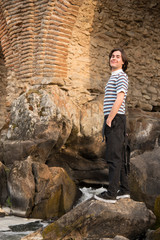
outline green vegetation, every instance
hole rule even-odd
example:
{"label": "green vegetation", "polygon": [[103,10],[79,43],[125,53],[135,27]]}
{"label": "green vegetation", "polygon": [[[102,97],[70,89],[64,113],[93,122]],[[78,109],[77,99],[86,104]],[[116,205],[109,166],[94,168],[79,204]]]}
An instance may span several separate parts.
{"label": "green vegetation", "polygon": [[7,206],[11,208],[12,207],[12,203],[10,197],[8,197],[6,201],[6,206]]}
{"label": "green vegetation", "polygon": [[11,169],[8,167],[4,165],[4,169],[6,173],[7,177],[8,175],[9,174]]}
{"label": "green vegetation", "polygon": [[156,217],[156,222],[153,228],[156,229],[160,227],[160,195],[156,198],[154,208],[154,213]]}

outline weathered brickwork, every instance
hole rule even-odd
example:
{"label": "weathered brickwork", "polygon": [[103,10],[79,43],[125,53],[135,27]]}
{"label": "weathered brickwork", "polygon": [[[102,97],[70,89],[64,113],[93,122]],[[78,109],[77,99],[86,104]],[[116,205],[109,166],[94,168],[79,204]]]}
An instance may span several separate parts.
{"label": "weathered brickwork", "polygon": [[[8,71],[5,83],[1,80],[0,85],[4,85],[1,89],[3,98],[1,102],[5,102],[4,106],[9,106],[15,98],[32,85],[51,85],[57,84],[59,87],[68,92],[68,94],[78,106],[82,106],[89,101],[91,101],[101,94],[103,94],[103,90],[110,73],[108,65],[108,55],[111,49],[116,46],[124,47],[129,57],[129,65],[128,72],[130,83],[128,102],[129,107],[137,107],[149,111],[159,111],[160,107],[160,48],[159,44],[160,26],[160,5],[159,0],[150,1],[142,0],[137,1],[121,0],[116,1],[110,0],[82,0],[84,1],[73,0],[0,0],[0,35],[3,54],[5,58],[5,65]],[[5,108],[1,106],[0,113]]]}
{"label": "weathered brickwork", "polygon": [[6,107],[6,90],[7,84],[6,80],[7,72],[7,68],[5,66],[4,60],[4,56],[3,56],[1,48],[0,49],[0,128],[2,128],[5,124],[6,123],[5,120],[7,116]]}
{"label": "weathered brickwork", "polygon": [[65,77],[66,79],[67,69],[66,59],[67,57],[67,50],[76,16],[78,15],[79,1],[65,0],[51,1],[47,0],[33,1],[27,1],[17,0],[11,1],[0,1],[1,11],[1,43],[6,61],[6,66],[15,71],[17,79],[21,81],[18,83],[24,85],[30,81],[30,84],[37,84],[53,82],[56,77],[62,84]]}

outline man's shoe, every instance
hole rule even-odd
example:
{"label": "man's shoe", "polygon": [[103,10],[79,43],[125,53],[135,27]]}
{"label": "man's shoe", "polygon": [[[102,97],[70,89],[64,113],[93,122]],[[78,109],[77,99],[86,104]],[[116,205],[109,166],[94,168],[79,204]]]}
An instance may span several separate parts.
{"label": "man's shoe", "polygon": [[130,200],[130,194],[128,193],[124,193],[120,191],[118,191],[116,199],[119,200],[120,199],[129,198]]}
{"label": "man's shoe", "polygon": [[106,191],[104,192],[103,192],[99,194],[94,196],[95,199],[109,203],[116,203],[116,197],[110,196]]}

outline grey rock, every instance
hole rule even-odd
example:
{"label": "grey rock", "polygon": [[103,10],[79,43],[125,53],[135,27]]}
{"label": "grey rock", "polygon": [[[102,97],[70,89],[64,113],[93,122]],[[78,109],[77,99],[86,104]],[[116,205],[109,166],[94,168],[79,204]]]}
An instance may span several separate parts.
{"label": "grey rock", "polygon": [[158,112],[146,112],[139,109],[129,109],[128,112],[127,122],[129,137],[131,145],[131,149],[132,151],[137,150],[135,151],[139,150],[141,153],[145,151],[153,150],[156,144],[160,145],[160,113]]}
{"label": "grey rock", "polygon": [[32,173],[32,162],[30,158],[26,159],[28,160],[22,161],[15,161],[10,171],[8,178],[8,189],[11,202],[11,204],[12,212],[16,215],[28,217],[29,216],[34,205],[35,186],[35,182],[34,177]]}
{"label": "grey rock", "polygon": [[8,129],[7,129],[6,133],[3,133],[3,141],[0,146],[1,152],[1,156],[5,164],[11,164],[15,161],[24,159],[31,154],[33,156],[38,158],[38,161],[45,162],[51,151],[54,147],[57,151],[64,145],[70,135],[74,122],[79,121],[77,120],[74,121],[74,108],[72,108],[72,111],[67,109],[68,100],[66,97],[59,93],[59,89],[55,87],[55,91],[54,94],[50,94],[46,91],[41,89],[33,88],[18,97],[13,103],[11,109],[11,117]]}
{"label": "grey rock", "polygon": [[153,211],[156,197],[160,194],[160,177],[159,173],[160,165],[160,147],[158,147],[151,151],[148,151],[131,159],[131,171],[129,179],[130,179],[130,185],[132,197],[136,200],[145,202],[148,208],[152,209]]}

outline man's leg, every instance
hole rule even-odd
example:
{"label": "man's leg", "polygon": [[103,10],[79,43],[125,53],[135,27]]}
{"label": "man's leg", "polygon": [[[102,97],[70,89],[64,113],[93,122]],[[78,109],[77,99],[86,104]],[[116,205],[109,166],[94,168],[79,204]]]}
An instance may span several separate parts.
{"label": "man's leg", "polygon": [[120,178],[120,187],[117,195],[117,199],[126,198],[130,198],[130,192],[128,182],[128,178],[127,173],[125,167],[125,163],[124,154],[123,156],[123,160],[121,169]]}
{"label": "man's leg", "polygon": [[113,196],[116,196],[119,188],[120,176],[122,165],[122,155],[123,151],[124,135],[124,125],[121,119],[117,118],[115,120],[115,126],[114,124],[111,128],[107,127],[106,134],[106,159],[108,164],[109,170],[109,180],[108,193]]}
{"label": "man's leg", "polygon": [[120,191],[123,193],[129,193],[130,191],[129,192],[128,178],[125,168],[125,162],[123,161],[121,169],[120,178]]}

